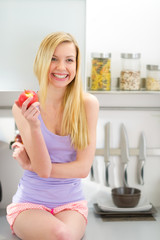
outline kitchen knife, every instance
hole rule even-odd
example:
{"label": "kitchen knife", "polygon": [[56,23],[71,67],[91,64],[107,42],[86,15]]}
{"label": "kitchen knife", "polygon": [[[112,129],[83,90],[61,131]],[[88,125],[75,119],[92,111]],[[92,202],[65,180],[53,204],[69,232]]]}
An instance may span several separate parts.
{"label": "kitchen knife", "polygon": [[138,155],[140,170],[139,168],[138,175],[139,182],[142,186],[144,183],[144,165],[146,158],[146,141],[143,131],[140,136],[139,147],[139,157]]}
{"label": "kitchen knife", "polygon": [[2,199],[2,186],[0,181],[0,202]]}
{"label": "kitchen knife", "polygon": [[121,126],[121,140],[120,144],[121,148],[121,156],[122,170],[122,174],[124,186],[128,186],[127,168],[127,166],[129,159],[129,148],[128,143],[129,145],[127,133],[125,127],[123,123]]}
{"label": "kitchen knife", "polygon": [[106,181],[106,185],[109,186],[109,169],[110,163],[109,159],[110,153],[110,122],[108,122],[105,126],[105,144],[104,159],[106,167],[105,171]]}

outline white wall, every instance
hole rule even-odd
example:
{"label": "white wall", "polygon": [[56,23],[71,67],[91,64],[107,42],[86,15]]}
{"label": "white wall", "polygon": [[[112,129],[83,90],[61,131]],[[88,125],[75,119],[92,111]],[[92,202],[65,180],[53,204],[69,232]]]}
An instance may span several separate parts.
{"label": "white wall", "polygon": [[82,55],[82,76],[84,81],[84,70],[85,62],[84,64],[85,54],[85,14],[86,16],[85,7],[85,0],[34,0],[30,1],[26,0],[0,0],[0,90],[23,90],[28,88],[37,90],[38,86],[38,83],[33,73],[33,64],[36,53],[40,43],[47,34],[56,31],[63,31],[71,33],[75,37],[79,44]]}
{"label": "white wall", "polygon": [[120,53],[125,52],[140,52],[142,56],[141,58],[142,70],[142,77],[146,77],[146,64],[160,64],[160,18],[160,0],[111,0],[87,0],[87,13],[86,44],[87,72],[87,76],[90,76],[90,64],[91,60],[90,58],[91,52],[111,52],[112,54],[111,65],[112,85],[114,85],[113,81],[119,76],[119,72],[121,67]]}
{"label": "white wall", "polygon": [[[97,131],[97,148],[104,148],[104,125],[108,122],[110,122],[110,148],[116,149],[120,147],[120,134],[121,124],[124,124],[127,132],[128,138],[128,144],[130,149],[135,148],[139,149],[139,145],[140,135],[143,132],[145,136],[146,140],[147,149],[153,149],[157,148],[160,149],[160,113],[156,111],[152,111],[144,110],[140,111],[110,110],[101,110],[99,113],[99,117]],[[160,176],[159,172],[160,166],[160,156],[148,156],[147,154],[144,170],[144,180],[145,184],[141,185],[138,183],[137,172],[138,157],[134,156],[129,156],[128,169],[128,181],[129,185],[142,189],[149,201],[156,206],[160,206],[160,191],[159,187],[160,181]],[[110,156],[111,166],[109,170],[110,172],[109,176],[110,186],[113,187],[118,187],[123,185],[119,170],[121,161],[119,156]],[[94,166],[96,166],[96,179],[99,183],[103,184],[105,183],[104,168],[104,161],[103,157],[96,156],[95,159]]]}

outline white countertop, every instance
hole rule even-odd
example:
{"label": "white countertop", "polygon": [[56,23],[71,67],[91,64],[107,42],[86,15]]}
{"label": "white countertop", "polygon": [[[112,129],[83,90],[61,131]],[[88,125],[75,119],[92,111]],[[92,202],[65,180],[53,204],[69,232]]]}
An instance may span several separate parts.
{"label": "white countertop", "polygon": [[160,240],[160,207],[158,208],[157,209],[157,213],[155,216],[156,221],[109,221],[109,219],[108,218],[106,222],[99,216],[94,214],[94,212],[92,208],[89,209],[88,224],[86,231],[86,236],[85,234],[84,240],[99,240],[97,239],[104,240],[152,240],[150,239],[156,240]]}
{"label": "white countertop", "polygon": [[[89,207],[88,223],[85,235],[83,239],[84,240],[107,240],[105,239],[112,240],[151,240],[151,239],[155,240],[159,240],[160,238],[160,206],[157,210],[157,214],[155,216],[156,221],[109,221],[109,218],[106,222],[99,216],[95,215],[92,206],[90,209]],[[18,240],[18,238],[14,235],[12,235],[11,231],[5,217],[5,210],[1,208],[0,213],[0,240]]]}

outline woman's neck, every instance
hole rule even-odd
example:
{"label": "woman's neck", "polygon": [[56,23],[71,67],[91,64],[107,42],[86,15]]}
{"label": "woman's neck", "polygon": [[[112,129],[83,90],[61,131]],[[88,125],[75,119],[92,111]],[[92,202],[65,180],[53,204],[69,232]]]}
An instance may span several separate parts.
{"label": "woman's neck", "polygon": [[67,89],[61,88],[56,88],[56,89],[53,87],[48,87],[47,91],[46,102],[46,106],[52,107],[55,108],[60,108],[61,105],[62,107],[62,102],[64,97],[65,91]]}

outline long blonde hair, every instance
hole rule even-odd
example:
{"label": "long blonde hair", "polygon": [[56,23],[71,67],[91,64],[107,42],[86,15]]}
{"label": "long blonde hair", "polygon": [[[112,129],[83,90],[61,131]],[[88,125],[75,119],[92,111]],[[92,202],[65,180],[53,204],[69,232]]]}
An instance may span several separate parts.
{"label": "long blonde hair", "polygon": [[72,81],[67,87],[65,92],[63,101],[62,105],[63,109],[63,113],[62,124],[61,129],[62,135],[70,135],[72,143],[76,149],[84,149],[89,144],[88,129],[85,109],[84,104],[82,82],[80,74],[80,51],[77,43],[73,36],[68,33],[60,32],[55,32],[57,33],[52,33],[47,36],[41,43],[35,59],[34,66],[34,72],[38,79],[40,88],[40,103],[44,106],[46,98],[47,92],[48,81],[49,69],[52,57],[53,54],[56,48],[60,43],[67,42],[73,42],[76,48],[76,76]]}

